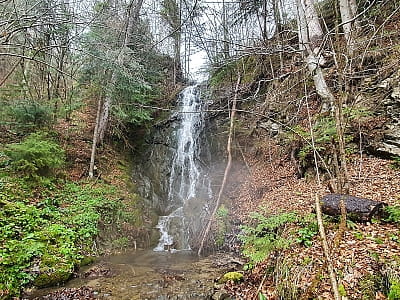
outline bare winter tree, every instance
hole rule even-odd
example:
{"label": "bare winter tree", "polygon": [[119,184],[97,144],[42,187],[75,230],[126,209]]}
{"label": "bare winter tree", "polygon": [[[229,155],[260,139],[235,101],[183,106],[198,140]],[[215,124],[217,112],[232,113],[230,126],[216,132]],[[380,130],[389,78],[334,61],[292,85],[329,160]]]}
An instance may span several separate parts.
{"label": "bare winter tree", "polygon": [[[111,70],[110,83],[110,87],[107,91],[105,98],[98,111],[93,137],[91,156],[89,168],[89,177],[92,178],[94,174],[94,168],[95,156],[97,145],[103,141],[108,123],[109,123],[110,111],[114,99],[113,98],[112,87],[116,85],[117,75],[115,70]],[[131,0],[128,6],[126,20],[126,24],[122,41],[119,47],[115,63],[121,66],[124,62],[126,51],[128,51],[128,47],[135,24],[139,21],[139,14],[144,0]],[[100,97],[98,101],[103,101]]]}
{"label": "bare winter tree", "polygon": [[175,0],[163,0],[161,3],[161,15],[168,25],[170,29],[170,34],[174,41],[174,83],[176,83],[181,74],[181,37],[182,25],[181,18],[182,14],[181,9],[182,6]]}
{"label": "bare winter tree", "polygon": [[[15,0],[17,1],[1,1],[0,6],[1,19],[0,24],[0,57],[4,57],[7,63],[6,71],[0,79],[0,86],[9,81],[22,82],[23,87],[20,92],[25,94],[24,98],[43,103],[47,106],[53,106],[53,117],[57,116],[61,102],[68,104],[69,99],[71,99],[74,86],[71,79],[78,68],[76,64],[77,60],[73,49],[89,21],[85,14],[84,3],[78,0],[74,1],[56,0],[26,1]],[[65,117],[68,118],[68,112]]]}

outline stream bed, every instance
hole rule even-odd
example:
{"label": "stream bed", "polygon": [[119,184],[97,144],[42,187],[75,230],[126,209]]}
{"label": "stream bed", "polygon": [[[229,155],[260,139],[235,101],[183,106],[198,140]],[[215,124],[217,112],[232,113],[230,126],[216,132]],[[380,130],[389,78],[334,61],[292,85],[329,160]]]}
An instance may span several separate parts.
{"label": "stream bed", "polygon": [[[215,280],[228,271],[232,270],[238,263],[228,254],[220,254],[199,258],[191,252],[181,251],[175,253],[165,252],[154,252],[150,250],[138,250],[116,255],[101,257],[92,265],[82,268],[74,279],[70,280],[63,286],[30,291],[23,299],[142,299],[212,299],[215,292]],[[87,297],[68,297],[67,294],[78,289],[85,291],[87,287]]]}

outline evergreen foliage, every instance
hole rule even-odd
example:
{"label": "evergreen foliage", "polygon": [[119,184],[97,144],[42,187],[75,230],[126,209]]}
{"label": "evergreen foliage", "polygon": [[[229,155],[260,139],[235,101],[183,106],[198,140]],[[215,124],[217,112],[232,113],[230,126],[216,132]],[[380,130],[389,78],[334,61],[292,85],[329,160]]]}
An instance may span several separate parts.
{"label": "evergreen foliage", "polygon": [[120,38],[113,28],[107,25],[113,18],[110,7],[105,6],[100,9],[102,16],[97,24],[93,24],[83,39],[82,45],[90,56],[84,55],[80,81],[87,86],[94,86],[96,93],[95,98],[112,97],[111,115],[113,120],[113,133],[119,135],[128,126],[139,126],[151,120],[153,111],[150,107],[152,101],[160,96],[160,86],[165,74],[164,70],[173,66],[169,64],[171,59],[161,55],[151,48],[151,34],[145,24],[139,23],[135,25],[135,33],[128,47],[122,47]]}
{"label": "evergreen foliage", "polygon": [[30,101],[20,101],[14,106],[10,107],[10,116],[16,121],[17,125],[22,126],[42,126],[48,124],[51,119],[51,111],[49,107],[36,101]]}
{"label": "evergreen foliage", "polygon": [[8,145],[5,150],[5,154],[10,158],[10,165],[13,170],[28,177],[35,178],[42,176],[47,176],[51,175],[53,171],[64,165],[65,161],[65,155],[64,151],[57,143],[53,141],[44,133],[32,133],[20,143],[12,144]]}

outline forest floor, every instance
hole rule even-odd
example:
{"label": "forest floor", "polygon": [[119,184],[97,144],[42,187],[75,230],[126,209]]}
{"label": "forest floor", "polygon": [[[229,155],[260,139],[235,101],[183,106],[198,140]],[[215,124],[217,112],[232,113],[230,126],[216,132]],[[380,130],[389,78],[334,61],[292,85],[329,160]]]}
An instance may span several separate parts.
{"label": "forest floor", "polygon": [[[314,212],[314,202],[316,191],[321,195],[330,193],[326,187],[319,187],[315,178],[297,178],[294,166],[287,157],[281,155],[282,149],[271,140],[267,140],[265,146],[244,153],[246,167],[234,169],[231,178],[241,178],[231,181],[229,197],[232,202],[231,215],[245,223],[249,222],[250,212],[260,211],[260,206],[272,215],[292,211],[304,217]],[[338,230],[338,220],[324,220],[327,232],[328,243],[331,247],[331,254],[333,265],[339,280],[340,293],[350,299],[386,299],[382,292],[376,292],[375,287],[397,267],[400,254],[400,232],[398,226],[378,220],[364,223],[355,223],[348,220],[348,227],[338,247],[333,247],[333,241]],[[269,299],[276,299],[283,294],[285,299],[306,299],[311,296],[320,299],[332,299],[329,277],[325,266],[321,242],[318,235],[314,235],[310,248],[295,242],[288,248],[268,257],[264,262],[258,265],[250,272],[246,272],[244,283],[227,285],[225,289],[239,299],[254,299],[260,291]],[[363,154],[362,156],[354,154],[350,158],[348,163],[350,179],[350,194],[394,205],[400,203],[400,169],[393,166],[393,162]],[[272,267],[276,270],[271,273],[266,271]]]}

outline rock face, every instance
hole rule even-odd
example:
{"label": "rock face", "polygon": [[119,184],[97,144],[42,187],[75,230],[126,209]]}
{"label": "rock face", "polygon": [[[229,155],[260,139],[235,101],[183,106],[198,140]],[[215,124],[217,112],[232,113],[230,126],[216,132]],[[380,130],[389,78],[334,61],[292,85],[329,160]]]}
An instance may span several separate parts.
{"label": "rock face", "polygon": [[189,86],[182,91],[177,100],[177,110],[165,120],[156,125],[146,139],[147,145],[146,149],[141,156],[137,158],[136,167],[133,176],[137,183],[139,193],[149,201],[149,205],[155,210],[160,217],[156,228],[160,229],[160,239],[155,251],[174,250],[185,250],[193,248],[192,241],[198,236],[209,211],[208,206],[212,195],[211,184],[208,173],[210,164],[210,151],[208,139],[205,133],[205,120],[204,111],[207,104],[201,95],[200,86]]}
{"label": "rock face", "polygon": [[384,155],[389,156],[400,156],[400,70],[399,70],[387,78],[378,85],[378,92],[384,96],[382,103],[383,105],[383,113],[389,118],[389,122],[386,125],[383,138],[381,141],[376,144],[376,151]]}
{"label": "rock face", "polygon": [[167,199],[168,191],[168,177],[174,153],[174,146],[175,142],[172,133],[175,129],[177,125],[172,116],[170,119],[157,126],[152,129],[145,139],[144,151],[140,151],[140,156],[136,157],[133,172],[133,179],[137,185],[138,192],[142,197],[148,201],[150,206],[160,215],[166,205],[165,200]]}

